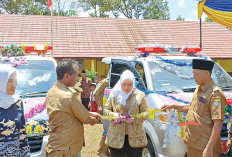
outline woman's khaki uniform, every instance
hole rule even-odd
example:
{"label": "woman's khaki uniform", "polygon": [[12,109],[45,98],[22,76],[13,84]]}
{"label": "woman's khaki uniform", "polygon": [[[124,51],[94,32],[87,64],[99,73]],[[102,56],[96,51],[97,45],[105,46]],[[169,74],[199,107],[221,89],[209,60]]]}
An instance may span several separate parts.
{"label": "woman's khaki uniform", "polygon": [[106,115],[113,115],[113,112],[120,113],[124,115],[127,113],[134,115],[141,113],[146,113],[146,114],[138,119],[135,119],[133,123],[127,124],[129,123],[122,122],[118,124],[114,125],[111,121],[106,139],[106,144],[110,147],[120,149],[124,146],[125,135],[128,135],[130,147],[143,147],[147,145],[147,140],[143,125],[142,123],[147,119],[149,115],[148,112],[148,107],[145,94],[142,92],[136,89],[134,89],[132,93],[128,98],[126,102],[126,105],[124,106],[118,103],[117,102],[116,98],[112,98],[106,105],[104,110],[105,110]]}

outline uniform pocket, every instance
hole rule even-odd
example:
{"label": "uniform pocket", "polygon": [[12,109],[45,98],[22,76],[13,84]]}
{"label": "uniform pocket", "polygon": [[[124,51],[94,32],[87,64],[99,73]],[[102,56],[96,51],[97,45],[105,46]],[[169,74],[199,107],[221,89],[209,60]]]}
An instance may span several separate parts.
{"label": "uniform pocket", "polygon": [[203,117],[201,116],[204,116],[210,115],[210,109],[209,104],[203,103],[199,101],[197,105],[198,105],[198,107],[196,111],[199,115],[199,116]]}
{"label": "uniform pocket", "polygon": [[123,147],[125,138],[125,123],[122,123],[114,125],[115,124],[110,123],[108,131],[106,138],[106,144],[110,147],[119,149]]}
{"label": "uniform pocket", "polygon": [[129,142],[131,147],[143,147],[147,145],[147,140],[144,128],[141,122],[140,124],[136,124],[132,123],[134,124],[129,124],[128,126],[128,130]]}

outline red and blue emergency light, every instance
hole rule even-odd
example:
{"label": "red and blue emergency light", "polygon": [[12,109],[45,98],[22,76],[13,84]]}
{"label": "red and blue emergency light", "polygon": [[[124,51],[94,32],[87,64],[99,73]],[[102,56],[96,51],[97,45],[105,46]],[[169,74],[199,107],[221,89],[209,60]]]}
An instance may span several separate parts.
{"label": "red and blue emergency light", "polygon": [[190,54],[195,53],[197,53],[201,51],[202,51],[202,49],[194,46],[193,47],[187,46],[182,47],[180,48],[181,47],[169,46],[164,46],[162,45],[158,46],[154,44],[154,46],[151,44],[146,44],[148,45],[144,44],[146,45],[140,45],[134,50],[139,51],[145,53],[145,52],[150,53],[192,53]]}

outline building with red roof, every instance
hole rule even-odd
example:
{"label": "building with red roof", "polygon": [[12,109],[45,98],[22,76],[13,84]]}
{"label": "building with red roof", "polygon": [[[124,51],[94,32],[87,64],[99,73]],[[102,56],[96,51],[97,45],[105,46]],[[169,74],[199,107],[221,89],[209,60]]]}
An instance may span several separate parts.
{"label": "building with red roof", "polygon": [[[36,43],[41,44],[46,43],[53,46],[53,50],[46,53],[46,56],[52,56],[57,59],[68,58],[76,59],[82,63],[84,69],[97,71],[100,76],[105,77],[108,70],[108,66],[100,62],[103,57],[105,57],[134,55],[136,46],[140,44],[149,43],[156,43],[181,46],[186,45],[194,45],[198,46],[200,42],[200,24],[196,21],[182,21],[160,20],[125,19],[105,18],[89,18],[71,17],[53,16],[19,15],[0,14],[0,45],[17,44],[29,44]],[[217,61],[227,72],[232,73],[232,32],[219,24],[212,22],[203,22],[202,25],[202,48],[204,55],[208,56]]]}

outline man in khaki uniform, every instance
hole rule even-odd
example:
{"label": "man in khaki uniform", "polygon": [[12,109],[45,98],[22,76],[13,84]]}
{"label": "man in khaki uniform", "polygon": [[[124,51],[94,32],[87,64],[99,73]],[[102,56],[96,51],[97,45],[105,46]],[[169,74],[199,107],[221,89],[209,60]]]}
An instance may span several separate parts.
{"label": "man in khaki uniform", "polygon": [[93,125],[97,123],[99,118],[102,117],[98,113],[94,113],[88,112],[85,108],[81,103],[78,97],[78,92],[72,88],[76,83],[78,79],[78,62],[70,59],[63,59],[58,65],[56,69],[57,75],[57,81],[54,85],[49,91],[46,98],[46,104],[47,110],[49,117],[49,122],[48,120],[50,126],[49,137],[46,149],[47,149],[47,157],[76,157],[81,150],[84,142],[84,132],[83,123]]}
{"label": "man in khaki uniform", "polygon": [[[96,104],[97,102],[98,108],[98,113],[102,114],[103,110],[103,101],[104,89],[109,86],[109,78],[107,78],[101,81],[100,82],[94,92],[94,97]],[[107,156],[105,155],[109,154],[108,147],[105,143],[106,132],[108,131],[108,127],[104,127],[104,132],[100,143],[100,147],[98,151],[98,155],[102,157]]]}
{"label": "man in khaki uniform", "polygon": [[96,103],[97,103],[98,107],[98,113],[102,114],[103,105],[103,101],[104,89],[109,86],[109,78],[107,78],[101,81],[100,82],[96,88],[93,94],[94,94],[94,98]]}
{"label": "man in khaki uniform", "polygon": [[215,62],[207,60],[199,59],[193,59],[193,75],[195,82],[199,85],[195,90],[191,104],[185,105],[165,105],[161,108],[164,110],[175,108],[174,109],[187,113],[187,117],[186,122],[200,123],[201,124],[197,126],[191,125],[187,125],[186,127],[184,140],[188,147],[188,157],[220,157],[222,150],[222,144],[220,135],[223,123],[225,102],[226,100],[222,90],[216,84],[211,77],[212,69]]}

